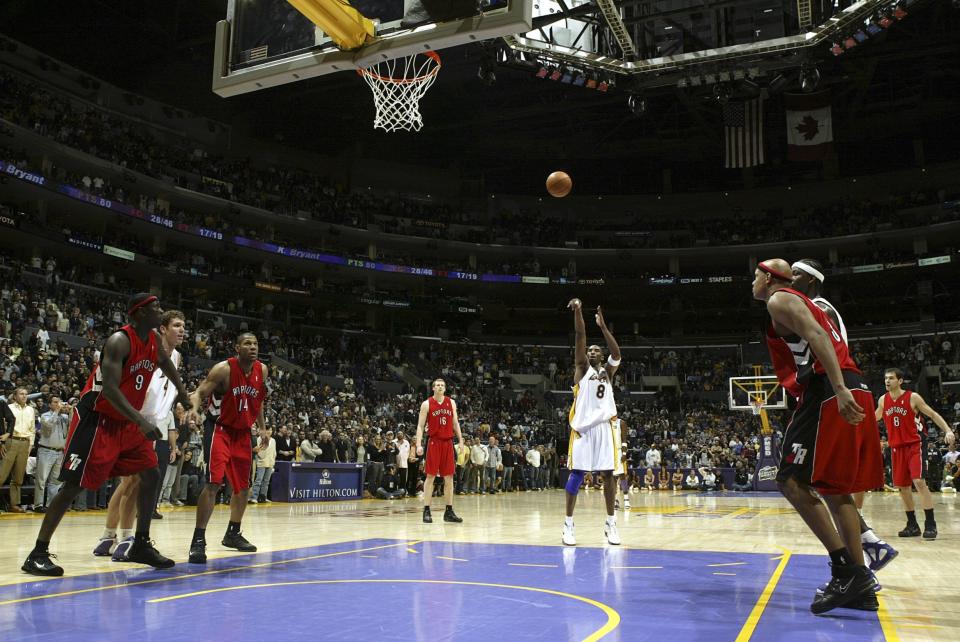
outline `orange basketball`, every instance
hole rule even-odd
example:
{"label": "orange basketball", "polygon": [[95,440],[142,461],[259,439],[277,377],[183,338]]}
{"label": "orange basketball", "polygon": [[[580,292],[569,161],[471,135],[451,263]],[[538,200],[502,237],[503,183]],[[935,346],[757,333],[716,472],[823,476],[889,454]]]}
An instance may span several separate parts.
{"label": "orange basketball", "polygon": [[548,192],[553,196],[558,198],[567,196],[572,189],[572,180],[569,175],[562,171],[555,171],[550,174],[546,181],[546,187]]}

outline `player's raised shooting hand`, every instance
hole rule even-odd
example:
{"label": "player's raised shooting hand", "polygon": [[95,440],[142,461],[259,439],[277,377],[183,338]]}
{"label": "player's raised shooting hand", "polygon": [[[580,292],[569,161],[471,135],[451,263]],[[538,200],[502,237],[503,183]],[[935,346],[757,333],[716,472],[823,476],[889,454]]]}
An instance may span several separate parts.
{"label": "player's raised shooting hand", "polygon": [[947,431],[944,438],[946,445],[951,446],[955,445],[955,435],[953,431]]}
{"label": "player's raised shooting hand", "polygon": [[864,412],[862,407],[857,403],[849,389],[844,387],[837,391],[838,409],[842,417],[849,423],[855,425],[859,424],[864,418]]}
{"label": "player's raised shooting hand", "polygon": [[567,303],[567,308],[576,312],[576,311],[580,310],[582,306],[582,301],[578,298],[573,298]]}
{"label": "player's raised shooting hand", "polygon": [[606,326],[602,311],[600,306],[598,306],[596,312],[595,318],[597,326],[602,329],[606,328]]}

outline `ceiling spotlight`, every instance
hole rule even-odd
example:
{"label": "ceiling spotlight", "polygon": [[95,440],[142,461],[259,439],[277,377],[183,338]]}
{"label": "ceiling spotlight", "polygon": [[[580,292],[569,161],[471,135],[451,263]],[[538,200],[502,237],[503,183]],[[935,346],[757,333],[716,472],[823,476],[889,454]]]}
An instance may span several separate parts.
{"label": "ceiling spotlight", "polygon": [[819,84],[821,77],[820,73],[816,65],[812,64],[804,64],[801,70],[800,77],[800,83],[801,91],[805,93],[810,93],[816,90]]}
{"label": "ceiling spotlight", "polygon": [[647,106],[645,98],[640,95],[632,94],[628,96],[627,101],[628,108],[633,115],[637,117],[641,116],[646,112]]}

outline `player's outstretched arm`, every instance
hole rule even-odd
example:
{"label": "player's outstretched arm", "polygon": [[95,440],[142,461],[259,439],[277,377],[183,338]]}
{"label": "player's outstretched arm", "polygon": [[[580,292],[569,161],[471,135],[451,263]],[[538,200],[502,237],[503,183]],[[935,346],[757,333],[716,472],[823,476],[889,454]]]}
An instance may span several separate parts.
{"label": "player's outstretched arm", "polygon": [[808,308],[798,297],[779,292],[772,295],[766,304],[774,322],[797,334],[808,342],[812,351],[822,365],[837,396],[839,412],[844,419],[855,426],[863,420],[864,411],[855,400],[851,392],[845,385],[837,357],[829,338],[823,328],[818,324]]}
{"label": "player's outstretched arm", "polygon": [[916,414],[917,411],[928,417],[943,431],[945,443],[950,444],[954,443],[955,437],[953,430],[940,414],[930,406],[927,403],[919,394],[913,393],[910,399],[912,408]]}
{"label": "player's outstretched arm", "polygon": [[609,360],[607,366],[607,372],[608,378],[612,381],[615,374],[619,367],[622,356],[618,343],[606,325],[601,308],[599,305],[596,314],[596,322],[604,337],[609,353]]}
{"label": "player's outstretched arm", "polygon": [[191,411],[196,414],[200,413],[202,405],[207,401],[211,394],[224,392],[229,382],[229,363],[226,361],[221,361],[212,368],[204,380],[190,396]]}
{"label": "player's outstretched arm", "polygon": [[573,298],[568,303],[567,307],[573,311],[574,315],[575,343],[575,379],[574,383],[578,383],[586,373],[588,366],[588,361],[586,349],[586,336],[585,323],[582,314],[582,304],[581,300],[577,298]]}
{"label": "player's outstretched arm", "polygon": [[123,332],[117,332],[110,336],[104,346],[100,366],[100,370],[102,378],[102,393],[104,397],[117,411],[130,421],[136,424],[147,437],[155,439],[160,437],[161,433],[157,427],[146,419],[140,412],[133,407],[120,389],[119,384],[122,376],[123,364],[130,352],[130,342],[128,336]]}
{"label": "player's outstretched arm", "polygon": [[417,428],[415,438],[415,446],[418,457],[423,455],[422,438],[424,428],[426,421],[429,408],[429,404],[428,400],[425,400],[420,407],[418,418]]}

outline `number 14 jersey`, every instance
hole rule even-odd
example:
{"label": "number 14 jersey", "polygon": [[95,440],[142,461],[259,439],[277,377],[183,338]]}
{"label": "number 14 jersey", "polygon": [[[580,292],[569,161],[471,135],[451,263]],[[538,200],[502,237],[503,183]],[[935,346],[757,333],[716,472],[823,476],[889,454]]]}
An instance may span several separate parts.
{"label": "number 14 jersey", "polygon": [[570,428],[582,432],[594,426],[607,423],[617,415],[613,392],[612,382],[608,378],[606,370],[602,367],[597,369],[589,365],[587,370],[583,377],[573,388],[574,400],[569,415]]}
{"label": "number 14 jersey", "polygon": [[249,375],[245,374],[236,357],[232,357],[227,360],[230,368],[230,378],[228,390],[223,394],[220,406],[220,414],[217,420],[217,424],[236,430],[249,430],[259,416],[262,404],[266,395],[266,383],[263,377],[263,368],[259,360],[255,360]]}

